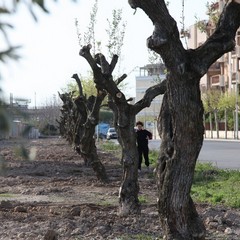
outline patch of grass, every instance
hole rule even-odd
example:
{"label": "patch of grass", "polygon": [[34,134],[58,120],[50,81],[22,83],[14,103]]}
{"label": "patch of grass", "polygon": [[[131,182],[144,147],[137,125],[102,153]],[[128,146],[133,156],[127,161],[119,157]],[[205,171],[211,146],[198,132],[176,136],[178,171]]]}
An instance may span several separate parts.
{"label": "patch of grass", "polygon": [[142,195],[139,195],[138,199],[140,203],[147,203],[147,199],[146,196]]}
{"label": "patch of grass", "polygon": [[110,141],[106,141],[108,142],[103,142],[100,147],[102,150],[107,151],[121,151],[121,149],[120,145],[114,143]]}
{"label": "patch of grass", "polygon": [[14,195],[9,193],[0,193],[0,198],[10,198],[14,197]]}
{"label": "patch of grass", "polygon": [[191,191],[191,194],[194,200],[198,202],[207,202],[213,204],[221,204],[232,207],[236,208],[240,208],[240,171],[232,170],[224,170],[214,167],[210,164],[197,163],[195,171],[194,179]]}
{"label": "patch of grass", "polygon": [[157,162],[159,153],[159,151],[155,150],[150,150],[149,153],[149,160],[151,165],[155,167],[156,167]]}
{"label": "patch of grass", "polygon": [[99,205],[104,206],[108,207],[106,206],[112,206],[113,204],[113,203],[107,200],[102,200],[104,201],[100,201],[99,204]]}

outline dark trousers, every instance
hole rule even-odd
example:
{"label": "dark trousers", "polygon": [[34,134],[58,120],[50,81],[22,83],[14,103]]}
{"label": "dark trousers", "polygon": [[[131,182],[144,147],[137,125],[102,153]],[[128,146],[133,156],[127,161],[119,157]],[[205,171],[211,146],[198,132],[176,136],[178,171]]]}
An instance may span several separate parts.
{"label": "dark trousers", "polygon": [[145,164],[148,168],[149,164],[149,156],[148,158],[149,150],[147,145],[145,146],[138,146],[139,161],[138,165],[138,169],[141,170],[142,158],[143,160],[142,155],[144,156]]}

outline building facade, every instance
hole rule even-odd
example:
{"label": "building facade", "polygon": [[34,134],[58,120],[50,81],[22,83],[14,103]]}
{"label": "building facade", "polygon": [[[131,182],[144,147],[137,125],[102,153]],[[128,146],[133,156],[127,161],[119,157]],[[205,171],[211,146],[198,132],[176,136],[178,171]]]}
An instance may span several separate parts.
{"label": "building facade", "polygon": [[[226,53],[215,62],[211,66],[206,74],[201,78],[200,85],[202,93],[206,92],[208,90],[218,90],[222,93],[230,93],[236,96],[236,100],[234,114],[234,138],[239,139],[239,104],[238,100],[240,93],[240,27],[236,33],[235,41],[236,43],[235,49],[233,51]],[[208,37],[212,35],[216,28],[216,24],[223,9],[227,1],[225,0],[220,0],[212,3],[208,6],[208,15],[213,17],[207,20],[201,21],[189,27],[188,31],[184,32],[184,37],[187,37],[188,43],[188,48],[194,49],[202,45],[206,41]],[[228,123],[224,123],[225,129],[227,124]],[[225,132],[225,139],[227,134]]]}
{"label": "building facade", "polygon": [[[155,85],[165,79],[165,68],[164,64],[160,63],[158,64],[149,64],[139,68],[139,74],[136,78],[136,97],[135,101],[137,102],[142,99],[147,89],[152,86]],[[143,122],[144,122],[145,128],[152,132],[153,133],[153,137],[154,139],[158,138],[157,127],[156,121],[159,114],[162,102],[162,95],[161,95],[154,98],[150,106],[144,109],[139,113],[137,114],[136,118],[137,122],[139,120]]]}
{"label": "building facade", "polygon": [[[224,92],[235,92],[239,94],[240,70],[240,29],[238,29],[236,36],[236,45],[235,49],[231,52],[225,54],[220,58],[211,66],[206,74],[202,78],[200,84],[202,92],[209,89],[218,89]],[[212,19],[208,19],[210,20],[200,22],[189,27],[189,31],[187,33],[188,43],[188,47],[194,49],[202,45],[207,39],[214,31],[216,26]],[[226,1],[224,0],[220,0],[211,4],[208,8],[218,17],[222,11]],[[204,29],[202,28],[204,25]]]}

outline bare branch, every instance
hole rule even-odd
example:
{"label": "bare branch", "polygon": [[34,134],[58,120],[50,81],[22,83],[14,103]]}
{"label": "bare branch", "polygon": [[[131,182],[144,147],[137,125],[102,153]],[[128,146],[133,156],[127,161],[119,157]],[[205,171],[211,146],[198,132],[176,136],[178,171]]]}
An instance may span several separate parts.
{"label": "bare branch", "polygon": [[134,105],[134,110],[136,114],[146,107],[148,107],[150,106],[153,99],[157,96],[161,94],[164,94],[166,90],[166,80],[163,80],[162,82],[156,85],[152,86],[147,89],[143,98]]}
{"label": "bare branch", "polygon": [[[179,36],[179,33],[176,22],[171,16],[164,1],[148,0],[149,1],[137,0],[128,0],[131,7],[136,9],[138,7],[142,9],[148,16],[152,21],[154,28],[153,34],[147,39],[147,46],[154,51],[159,54],[160,54],[167,68],[171,69],[177,73],[180,68],[175,67],[181,64],[185,61],[185,55],[186,51],[183,47],[182,43]],[[182,71],[178,73],[182,75]],[[174,51],[174,57],[173,53]]]}
{"label": "bare branch", "polygon": [[127,74],[124,74],[115,81],[116,85],[119,85],[127,76]]}
{"label": "bare branch", "polygon": [[190,55],[195,61],[195,67],[198,72],[202,76],[206,73],[209,67],[219,58],[225,53],[230,51],[234,49],[235,45],[235,38],[236,32],[240,25],[240,6],[239,1],[235,1],[230,2],[224,9],[221,15],[215,31],[208,39],[206,42],[194,51],[191,51]]}
{"label": "bare branch", "polygon": [[79,95],[82,96],[83,96],[83,90],[80,78],[79,78],[78,74],[73,74],[72,78],[76,80],[78,87],[79,91]]}
{"label": "bare branch", "polygon": [[118,61],[118,55],[113,55],[112,62],[111,60],[110,67],[110,72],[112,73]]}
{"label": "bare branch", "polygon": [[[81,49],[80,54],[82,56],[87,60],[91,67],[93,72],[94,77],[94,81],[96,84],[98,89],[105,89],[108,93],[114,97],[114,100],[119,101],[125,101],[125,97],[123,93],[121,92],[117,86],[117,85],[113,80],[112,74],[112,70],[104,55],[100,53],[95,55],[95,59],[93,59],[90,53],[90,49],[89,45],[85,46]],[[118,59],[114,56],[113,59],[112,63],[116,61]],[[112,66],[115,65],[114,63]],[[97,66],[99,65],[100,67]]]}
{"label": "bare branch", "polygon": [[85,58],[89,64],[93,71],[95,68],[95,70],[99,68],[98,67],[91,54],[90,55],[90,50],[92,46],[89,43],[87,46],[83,46],[80,51],[79,54],[81,56]]}

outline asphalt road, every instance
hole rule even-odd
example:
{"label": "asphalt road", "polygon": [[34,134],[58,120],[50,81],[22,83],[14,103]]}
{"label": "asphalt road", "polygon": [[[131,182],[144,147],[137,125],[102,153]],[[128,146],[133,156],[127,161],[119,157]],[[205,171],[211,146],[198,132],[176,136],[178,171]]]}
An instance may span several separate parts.
{"label": "asphalt road", "polygon": [[[240,141],[228,140],[204,140],[202,149],[201,150],[198,160],[201,162],[210,162],[215,166],[219,168],[228,169],[233,169],[240,170]],[[152,149],[158,149],[160,144],[160,140],[152,140],[150,141],[149,142],[149,148]]]}

